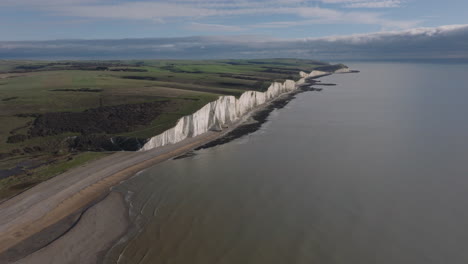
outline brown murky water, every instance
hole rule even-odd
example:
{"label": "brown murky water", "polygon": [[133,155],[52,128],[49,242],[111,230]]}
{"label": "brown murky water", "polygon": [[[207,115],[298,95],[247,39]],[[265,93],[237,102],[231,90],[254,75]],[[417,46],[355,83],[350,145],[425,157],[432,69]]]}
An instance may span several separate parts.
{"label": "brown murky water", "polygon": [[118,263],[142,263],[207,264],[211,263],[248,264],[276,263],[365,264],[468,263],[468,128],[468,65],[392,64],[349,64],[354,68],[362,70],[360,74],[335,75],[325,78],[323,82],[335,82],[337,86],[324,88],[323,92],[308,92],[300,94],[286,108],[273,112],[268,121],[259,131],[222,146],[200,151],[193,157],[166,162],[148,170],[117,188],[130,195],[131,212],[140,233],[129,237]]}

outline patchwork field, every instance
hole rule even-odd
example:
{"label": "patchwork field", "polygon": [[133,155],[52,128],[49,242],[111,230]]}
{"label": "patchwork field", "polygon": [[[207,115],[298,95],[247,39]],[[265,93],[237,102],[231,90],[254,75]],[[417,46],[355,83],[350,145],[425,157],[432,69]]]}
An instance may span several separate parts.
{"label": "patchwork field", "polygon": [[9,197],[68,169],[119,150],[135,150],[149,138],[173,126],[180,117],[194,112],[202,106],[222,95],[238,95],[247,90],[263,91],[274,81],[299,78],[298,71],[310,71],[317,68],[324,70],[333,66],[318,61],[290,59],[270,59],[268,60],[231,60],[197,61],[164,60],[130,61],[0,61],[0,200]]}

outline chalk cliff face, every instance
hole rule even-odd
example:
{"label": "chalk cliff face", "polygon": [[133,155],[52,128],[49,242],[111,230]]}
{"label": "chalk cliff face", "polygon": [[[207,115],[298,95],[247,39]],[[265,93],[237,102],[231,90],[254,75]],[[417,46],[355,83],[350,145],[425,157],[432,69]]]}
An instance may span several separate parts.
{"label": "chalk cliff face", "polygon": [[291,80],[287,80],[283,83],[273,82],[266,92],[247,91],[241,95],[238,99],[233,96],[221,96],[215,101],[209,103],[193,114],[182,117],[174,127],[150,139],[142,148],[143,151],[179,142],[187,138],[195,137],[211,130],[221,130],[227,127],[248,113],[256,107],[272,100],[285,93],[296,90],[299,85],[304,83],[306,78],[315,77],[331,74],[330,72],[313,71],[309,74],[300,71],[301,80],[295,82]]}
{"label": "chalk cliff face", "polygon": [[328,72],[315,70],[308,74],[306,73],[301,71],[300,74],[301,78],[315,78],[331,74],[333,72]]}
{"label": "chalk cliff face", "polygon": [[348,73],[352,72],[347,66],[346,68],[342,68],[335,71],[334,73]]}

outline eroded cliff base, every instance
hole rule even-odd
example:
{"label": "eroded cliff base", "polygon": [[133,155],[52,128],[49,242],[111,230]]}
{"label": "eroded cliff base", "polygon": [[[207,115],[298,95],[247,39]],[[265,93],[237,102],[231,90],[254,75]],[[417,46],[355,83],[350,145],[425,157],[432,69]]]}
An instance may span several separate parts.
{"label": "eroded cliff base", "polygon": [[[320,82],[312,78],[308,78],[306,82],[299,87],[296,91],[285,94],[273,101],[269,103],[265,106],[253,112],[250,117],[248,121],[240,125],[225,135],[194,150],[198,150],[205,149],[228,143],[234,140],[243,136],[254,132],[260,129],[263,124],[268,121],[268,116],[275,110],[283,108],[299,93],[310,91],[322,91],[312,87]],[[197,154],[193,152],[177,157],[178,158],[183,158],[192,156]]]}

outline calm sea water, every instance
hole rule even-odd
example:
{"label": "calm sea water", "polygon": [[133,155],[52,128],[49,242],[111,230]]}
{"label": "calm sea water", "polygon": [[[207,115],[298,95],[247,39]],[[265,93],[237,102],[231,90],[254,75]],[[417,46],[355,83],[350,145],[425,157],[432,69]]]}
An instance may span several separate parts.
{"label": "calm sea water", "polygon": [[127,243],[119,263],[172,263],[176,264],[245,263],[395,264],[468,263],[468,65],[392,64],[349,64],[351,68],[362,70],[360,74],[346,74],[327,77],[322,81],[337,83],[334,87],[324,87],[323,92],[308,92],[300,94],[285,108],[273,112],[268,121],[259,131],[227,144],[198,152],[194,157],[166,162],[148,170],[119,187],[123,192],[131,191],[132,216],[142,230]]}

